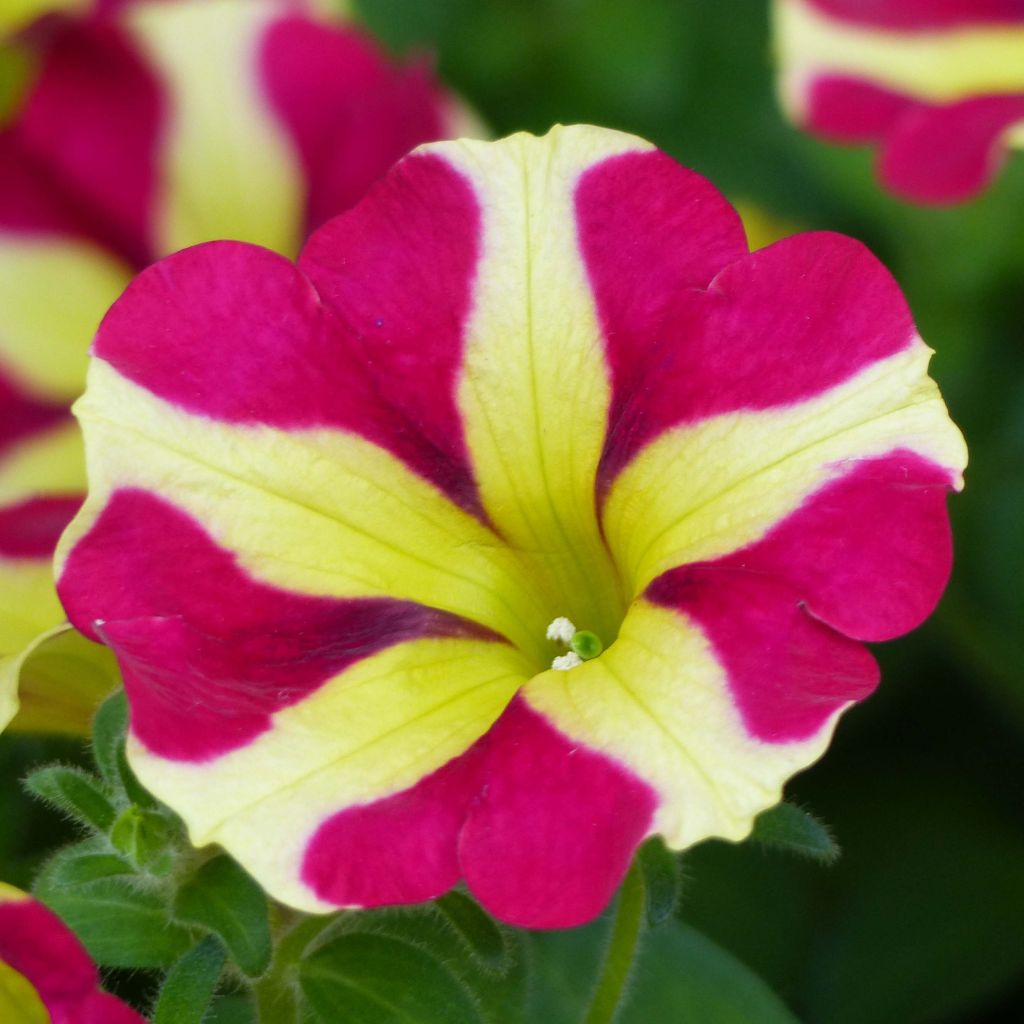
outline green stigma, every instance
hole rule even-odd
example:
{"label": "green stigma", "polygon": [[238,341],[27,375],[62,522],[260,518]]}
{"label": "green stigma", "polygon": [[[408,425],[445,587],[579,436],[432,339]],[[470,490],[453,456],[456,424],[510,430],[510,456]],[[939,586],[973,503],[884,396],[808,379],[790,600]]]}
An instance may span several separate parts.
{"label": "green stigma", "polygon": [[603,651],[603,645],[600,639],[595,633],[585,630],[580,630],[575,632],[569,644],[570,649],[584,661],[596,658]]}

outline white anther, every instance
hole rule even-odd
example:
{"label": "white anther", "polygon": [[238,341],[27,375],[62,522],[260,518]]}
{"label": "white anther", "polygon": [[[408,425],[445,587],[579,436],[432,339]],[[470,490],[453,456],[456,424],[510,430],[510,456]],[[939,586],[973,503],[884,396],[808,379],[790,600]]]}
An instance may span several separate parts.
{"label": "white anther", "polygon": [[567,671],[583,663],[583,660],[574,652],[570,651],[564,655],[556,657],[552,660],[551,668],[554,670]]}
{"label": "white anther", "polygon": [[561,616],[554,619],[547,628],[546,634],[547,640],[558,641],[568,645],[577,631],[573,623],[567,617]]}

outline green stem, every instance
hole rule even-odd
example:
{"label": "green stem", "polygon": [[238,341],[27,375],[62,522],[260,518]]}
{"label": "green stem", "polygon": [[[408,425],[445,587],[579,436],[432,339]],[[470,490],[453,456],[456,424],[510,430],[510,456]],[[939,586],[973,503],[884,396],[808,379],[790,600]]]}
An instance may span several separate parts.
{"label": "green stem", "polygon": [[272,964],[267,973],[253,984],[253,994],[258,1024],[300,1024],[302,1017],[297,993],[292,976],[293,969],[305,950],[317,935],[336,920],[337,916],[295,916],[275,904],[271,904],[271,917],[277,921],[276,947]]}
{"label": "green stem", "polygon": [[628,872],[621,888],[610,940],[602,970],[590,1007],[584,1019],[584,1024],[612,1024],[619,1008],[633,964],[638,941],[642,931],[645,909],[645,883],[639,861],[635,859]]}

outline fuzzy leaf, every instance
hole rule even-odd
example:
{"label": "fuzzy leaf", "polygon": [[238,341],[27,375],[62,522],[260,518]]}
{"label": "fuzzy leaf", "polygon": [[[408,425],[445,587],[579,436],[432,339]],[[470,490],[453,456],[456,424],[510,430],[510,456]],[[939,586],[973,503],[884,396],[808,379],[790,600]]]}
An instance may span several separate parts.
{"label": "fuzzy leaf", "polygon": [[133,867],[119,856],[111,852],[103,837],[95,837],[59,850],[46,862],[41,877],[49,888],[74,888],[106,878],[133,874]]}
{"label": "fuzzy leaf", "polygon": [[490,969],[504,973],[508,966],[509,953],[501,930],[491,917],[470,898],[458,891],[452,891],[435,901],[436,905],[463,938],[478,958]]}
{"label": "fuzzy leaf", "polygon": [[127,729],[128,708],[125,694],[122,688],[103,701],[93,720],[92,743],[94,758],[101,775],[114,792],[123,791],[132,803],[147,807],[155,806],[156,802],[137,780],[126,760],[124,745]]}
{"label": "fuzzy leaf", "polygon": [[305,958],[299,966],[299,979],[306,1001],[316,1020],[329,1024],[342,1020],[349,1024],[483,1024],[484,1019],[470,993],[441,960],[425,949],[392,936],[362,932],[353,932],[336,937]]}
{"label": "fuzzy leaf", "polygon": [[153,1017],[153,1024],[202,1024],[213,998],[226,958],[226,951],[216,936],[208,935],[182,957],[171,969],[162,985]]}
{"label": "fuzzy leaf", "polygon": [[837,860],[841,851],[825,825],[808,812],[793,804],[783,802],[757,816],[750,839],[758,843],[791,851],[805,856],[824,864],[830,864]]}
{"label": "fuzzy leaf", "polygon": [[259,885],[228,855],[220,855],[205,863],[183,885],[176,896],[175,911],[177,918],[201,925],[220,936],[234,960],[245,973],[252,977],[262,974],[269,964],[271,956],[271,941],[266,897]]}
{"label": "fuzzy leaf", "polygon": [[110,842],[137,865],[155,875],[165,875],[170,869],[173,862],[174,836],[173,827],[163,815],[155,811],[142,809],[134,805],[124,809],[110,830]]}
{"label": "fuzzy leaf", "polygon": [[194,937],[188,928],[172,921],[161,895],[140,888],[133,878],[108,877],[69,888],[55,878],[52,863],[40,876],[35,887],[36,896],[59,915],[85,945],[90,954],[102,967],[158,968],[171,966],[191,945]]}
{"label": "fuzzy leaf", "polygon": [[32,793],[58,809],[96,831],[107,832],[116,818],[116,811],[109,791],[99,780],[80,769],[61,765],[50,765],[31,772],[25,779],[25,786]]}

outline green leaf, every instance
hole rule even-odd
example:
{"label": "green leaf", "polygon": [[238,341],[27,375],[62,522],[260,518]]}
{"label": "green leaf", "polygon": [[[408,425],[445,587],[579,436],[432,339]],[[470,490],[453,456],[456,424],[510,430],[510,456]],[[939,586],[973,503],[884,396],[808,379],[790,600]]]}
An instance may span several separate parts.
{"label": "green leaf", "polygon": [[262,974],[270,964],[271,942],[266,896],[257,883],[228,855],[220,855],[204,863],[179,889],[175,903],[175,913],[179,919],[199,924],[220,936],[237,965],[252,978]]}
{"label": "green leaf", "polygon": [[208,935],[182,957],[170,970],[161,988],[153,1017],[153,1024],[201,1024],[212,1001],[226,958],[226,951],[217,937]]}
{"label": "green leaf", "polygon": [[25,786],[33,794],[91,828],[101,832],[108,831],[115,819],[116,812],[110,793],[100,781],[82,770],[62,765],[50,765],[31,772],[25,779]]}
{"label": "green leaf", "polygon": [[128,712],[127,699],[122,688],[103,701],[93,720],[92,737],[93,756],[102,777],[114,792],[123,791],[132,803],[146,807],[156,806],[156,801],[139,783],[126,760],[125,751]]}
{"label": "green leaf", "polygon": [[172,867],[175,842],[174,827],[163,814],[132,805],[124,810],[115,822],[110,831],[110,842],[119,850],[131,859],[133,863],[155,875],[166,875]]}
{"label": "green leaf", "polygon": [[656,927],[671,917],[678,902],[682,883],[682,874],[678,856],[668,849],[660,836],[654,836],[642,845],[637,854],[645,883],[647,921],[650,926]]}
{"label": "green leaf", "polygon": [[750,839],[755,842],[797,853],[824,864],[834,863],[840,855],[840,849],[825,825],[808,812],[793,804],[783,802],[757,816]]}
{"label": "green leaf", "polygon": [[133,867],[119,856],[111,852],[103,837],[95,837],[60,850],[49,859],[43,869],[46,885],[52,888],[75,888],[102,879],[133,874]]}
{"label": "green leaf", "polygon": [[484,1019],[469,992],[441,960],[423,948],[392,936],[353,931],[336,937],[305,958],[299,965],[299,978],[304,998],[318,1021],[330,1024],[343,1020],[348,1024],[483,1024]]}
{"label": "green leaf", "polygon": [[251,995],[234,993],[219,997],[213,1002],[208,1015],[204,1020],[203,1024],[257,1024],[256,1011]]}
{"label": "green leaf", "polygon": [[[672,921],[642,938],[632,982],[617,1018],[617,1024],[776,1024],[799,1024],[795,1018],[769,986],[741,962],[699,932],[677,921]],[[607,917],[585,927],[561,932],[534,933],[529,936],[533,977],[529,1021],[573,1021],[581,1019],[600,965],[609,925]]]}
{"label": "green leaf", "polygon": [[454,890],[436,900],[435,904],[466,942],[472,951],[489,969],[503,972],[508,969],[509,952],[501,930],[491,917],[473,900],[462,893]]}
{"label": "green leaf", "polygon": [[[471,997],[478,1019],[489,1024],[512,1024],[523,1019],[527,986],[523,934],[492,921],[466,897],[458,894],[455,900],[444,897],[445,911],[433,904],[339,915],[307,945],[304,959],[308,959],[340,937],[366,934],[389,939],[422,953],[443,966]],[[391,977],[389,991],[404,990],[416,983],[415,978]],[[459,917],[458,925],[453,919],[453,913]],[[503,952],[498,956],[499,941]]]}
{"label": "green leaf", "polygon": [[158,968],[171,966],[193,943],[193,934],[188,928],[171,920],[163,899],[159,894],[140,888],[134,878],[108,877],[67,889],[54,874],[55,869],[52,863],[38,878],[35,887],[36,896],[57,913],[76,934],[100,966],[140,968]]}

